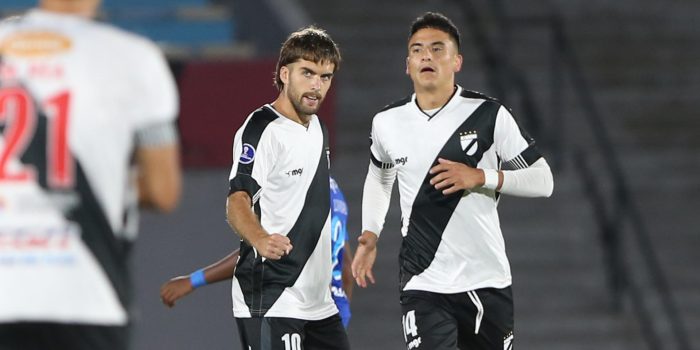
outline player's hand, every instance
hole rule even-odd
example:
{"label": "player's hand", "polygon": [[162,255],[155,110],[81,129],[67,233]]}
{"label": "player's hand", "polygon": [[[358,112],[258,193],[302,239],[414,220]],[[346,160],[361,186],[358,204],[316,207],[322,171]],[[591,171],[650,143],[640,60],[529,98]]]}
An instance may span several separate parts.
{"label": "player's hand", "polygon": [[275,260],[281,259],[284,255],[288,255],[291,251],[293,247],[289,238],[283,235],[274,233],[276,234],[267,234],[260,237],[252,243],[252,244],[260,255],[268,259]]}
{"label": "player's hand", "polygon": [[180,276],[172,279],[165,283],[161,286],[160,291],[161,300],[163,304],[169,307],[173,307],[176,301],[192,292],[194,289],[191,284],[189,276]]}
{"label": "player's hand", "polygon": [[363,288],[367,288],[367,280],[373,284],[375,283],[375,279],[373,275],[372,268],[375,261],[377,252],[376,250],[376,246],[378,238],[377,235],[369,231],[365,231],[358,239],[358,246],[352,264],[352,273],[358,285]]}
{"label": "player's hand", "polygon": [[430,180],[430,184],[434,186],[436,190],[442,190],[443,195],[448,195],[463,190],[469,190],[483,185],[485,181],[484,172],[480,169],[472,168],[465,164],[440,158],[438,160],[439,164],[431,168],[429,172],[433,176]]}

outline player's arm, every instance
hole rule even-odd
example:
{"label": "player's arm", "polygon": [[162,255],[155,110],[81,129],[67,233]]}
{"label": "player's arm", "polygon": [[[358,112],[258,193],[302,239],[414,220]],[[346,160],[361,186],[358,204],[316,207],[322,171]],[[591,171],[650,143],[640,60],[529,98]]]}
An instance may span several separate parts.
{"label": "player's arm", "polygon": [[448,195],[461,190],[470,190],[477,187],[482,187],[494,190],[504,194],[525,197],[549,197],[553,189],[553,177],[549,166],[544,158],[540,158],[534,163],[523,169],[511,170],[500,170],[472,168],[465,164],[440,158],[439,164],[430,169],[430,174],[434,175],[429,182],[438,190],[442,190],[443,194]]}
{"label": "player's arm", "polygon": [[179,146],[175,143],[153,146],[142,146],[137,148],[136,153],[136,158],[138,166],[139,203],[144,207],[153,208],[165,212],[172,211],[178,203],[181,191],[181,173],[179,159]]}
{"label": "player's arm", "polygon": [[502,107],[498,113],[494,133],[494,146],[499,156],[505,160],[502,170],[473,168],[463,163],[439,158],[437,165],[430,169],[431,178],[430,182],[437,190],[441,190],[443,194],[448,195],[461,190],[469,190],[478,187],[494,190],[504,194],[526,197],[550,197],[553,190],[553,178],[550,167],[535,146],[534,141],[521,131],[514,119],[506,109]]}
{"label": "player's arm", "polygon": [[353,257],[350,245],[347,240],[344,245],[343,252],[342,277],[342,285],[347,297],[348,301],[351,301],[353,286],[354,288],[353,282],[352,267]]}
{"label": "player's arm", "polygon": [[136,136],[135,158],[137,166],[138,175],[139,202],[142,206],[162,211],[171,211],[177,206],[181,191],[181,175],[179,155],[178,136],[175,119],[178,114],[178,102],[177,91],[172,74],[162,53],[154,44],[145,42],[132,48],[139,54],[126,55],[131,58],[138,57],[138,62],[131,62],[135,71],[130,87],[134,99],[140,101],[130,108],[133,115],[124,119],[133,118],[137,129]]}
{"label": "player's arm", "polygon": [[262,228],[257,217],[252,209],[252,202],[250,197],[246,191],[237,191],[230,194],[227,200],[227,220],[231,228],[243,239],[256,249],[257,253],[266,258],[276,260],[289,253],[293,247],[288,237],[275,233],[270,234]]}
{"label": "player's arm", "polygon": [[385,218],[388,211],[391,196],[391,192],[396,176],[396,170],[379,164],[372,154],[372,162],[370,163],[363,191],[362,210],[362,221],[363,231],[358,240],[357,250],[353,258],[352,267],[353,276],[360,287],[367,288],[367,280],[375,284],[372,268],[375,261],[377,252],[376,250],[378,238],[384,223]]}
{"label": "player's arm", "polygon": [[173,307],[176,301],[189,294],[197,288],[209,284],[217,283],[221,281],[228,280],[232,278],[239,255],[239,250],[237,249],[230,254],[216,262],[187,276],[180,276],[173,278],[161,286],[160,293],[161,299],[164,304],[169,307]]}

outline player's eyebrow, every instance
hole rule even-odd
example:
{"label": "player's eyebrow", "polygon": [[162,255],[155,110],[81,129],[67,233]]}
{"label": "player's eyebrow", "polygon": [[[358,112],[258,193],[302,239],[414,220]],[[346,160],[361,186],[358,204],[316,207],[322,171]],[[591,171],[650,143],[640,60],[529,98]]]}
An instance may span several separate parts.
{"label": "player's eyebrow", "polygon": [[[437,41],[430,43],[429,46],[444,46],[446,45],[444,41]],[[410,45],[409,48],[411,48],[415,46],[419,46],[420,47],[424,46],[424,44],[420,42],[417,42]]]}

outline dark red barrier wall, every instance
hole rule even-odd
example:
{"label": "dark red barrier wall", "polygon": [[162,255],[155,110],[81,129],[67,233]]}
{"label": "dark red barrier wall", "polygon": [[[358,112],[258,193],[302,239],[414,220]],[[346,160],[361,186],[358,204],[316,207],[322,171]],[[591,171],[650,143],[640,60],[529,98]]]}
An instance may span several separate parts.
{"label": "dark red barrier wall", "polygon": [[[279,93],[273,85],[273,76],[276,60],[246,60],[229,62],[196,62],[186,63],[178,68],[177,78],[180,93],[181,111],[178,123],[181,135],[183,165],[187,167],[230,167],[232,162],[232,143],[234,134],[249,114],[264,104],[272,102]],[[332,134],[335,106],[335,91],[338,86],[333,86],[323,104],[319,114]]]}

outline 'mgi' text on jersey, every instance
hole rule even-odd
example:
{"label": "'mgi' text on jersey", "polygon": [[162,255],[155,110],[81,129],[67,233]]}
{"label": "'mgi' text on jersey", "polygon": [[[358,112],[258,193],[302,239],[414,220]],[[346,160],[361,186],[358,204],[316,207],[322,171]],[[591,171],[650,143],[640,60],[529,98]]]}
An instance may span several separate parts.
{"label": "'mgi' text on jersey", "polygon": [[297,169],[290,170],[284,173],[286,174],[286,175],[291,177],[292,176],[298,176],[302,175],[303,171],[303,168],[299,168]]}

